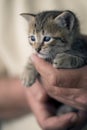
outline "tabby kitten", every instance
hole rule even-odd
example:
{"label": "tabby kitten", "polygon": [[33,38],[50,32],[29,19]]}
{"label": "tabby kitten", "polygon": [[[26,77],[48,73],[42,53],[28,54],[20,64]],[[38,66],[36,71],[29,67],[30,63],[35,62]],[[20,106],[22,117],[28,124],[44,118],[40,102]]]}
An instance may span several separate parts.
{"label": "tabby kitten", "polygon": [[[29,24],[29,30],[28,37],[30,45],[35,49],[38,55],[39,56],[49,62],[56,68],[78,68],[84,66],[86,63],[87,65],[87,45],[85,41],[82,37],[80,33],[79,22],[75,15],[75,14],[70,11],[45,11],[47,12],[42,12],[35,15],[36,14],[25,14],[27,13],[20,14],[27,20]],[[29,61],[28,64],[27,64],[23,74],[23,82],[25,86],[30,86],[34,83],[36,79],[38,74],[32,62],[29,57]]]}
{"label": "tabby kitten", "polygon": [[[29,25],[29,30],[28,37],[30,45],[35,49],[38,55],[39,56],[49,62],[56,68],[68,69],[71,68],[78,68],[83,66],[87,64],[87,46],[86,42],[80,33],[80,29],[79,22],[77,18],[73,12],[69,11],[46,11],[36,14],[25,14],[27,13],[20,14],[28,21]],[[31,86],[35,81],[38,76],[38,73],[35,68],[30,59],[29,57],[29,61],[26,66],[24,71],[22,79],[24,84],[24,86]]]}

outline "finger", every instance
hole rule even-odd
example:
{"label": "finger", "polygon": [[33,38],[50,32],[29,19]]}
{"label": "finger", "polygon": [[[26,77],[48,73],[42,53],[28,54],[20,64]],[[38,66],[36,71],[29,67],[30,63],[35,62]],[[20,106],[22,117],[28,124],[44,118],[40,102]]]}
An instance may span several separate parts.
{"label": "finger", "polygon": [[48,96],[44,88],[43,88],[38,80],[36,80],[35,84],[31,85],[33,86],[29,88],[27,88],[27,94],[31,94],[36,100],[42,102],[46,101]]}
{"label": "finger", "polygon": [[[40,74],[46,81],[47,82],[49,82],[49,85],[57,85],[61,87],[62,86],[63,87],[67,87],[68,85],[68,88],[70,83],[71,85],[71,81],[72,83],[72,85],[76,87],[77,86],[73,85],[77,83],[75,82],[72,82],[71,78],[72,76],[74,81],[76,80],[74,80],[75,76],[75,75],[74,71],[75,73],[74,69],[72,74],[72,70],[67,70],[67,71],[63,69],[64,70],[60,69],[57,69],[53,68],[51,64],[50,64],[44,60],[40,58],[36,55],[32,55],[32,57],[31,58],[37,70]],[[76,81],[78,81],[77,79]]]}
{"label": "finger", "polygon": [[44,60],[35,55],[31,55],[33,56],[31,58],[35,66],[35,67],[42,77],[46,79],[47,80],[48,79],[50,81],[55,81],[56,79],[56,69],[52,67],[53,66]]}
{"label": "finger", "polygon": [[[38,82],[31,87],[33,88],[28,88],[30,89],[26,91],[27,100],[29,105],[30,108],[31,106],[31,109],[36,116],[38,119],[39,117],[39,116],[42,110],[45,109],[44,99],[45,97],[43,95],[43,89],[39,87],[42,87],[38,85],[40,84]],[[48,116],[48,113],[45,113],[45,116],[47,114]]]}
{"label": "finger", "polygon": [[55,87],[51,89],[48,93],[50,96],[59,101],[65,104],[70,105],[73,107],[74,107],[81,110],[87,111],[87,90],[80,89],[76,89],[72,88],[73,89],[69,88],[71,89],[67,88],[60,88],[55,86]]}
{"label": "finger", "polygon": [[58,130],[62,129],[60,130],[65,130],[65,128],[67,128],[71,126],[75,123],[77,119],[77,115],[74,113],[67,114],[63,116],[58,117],[51,114],[53,113],[50,113],[51,105],[50,108],[48,111],[47,108],[48,103],[47,105],[40,102],[37,102],[37,99],[36,102],[34,97],[32,98],[31,99],[31,103],[30,105],[33,112],[39,124],[40,124],[41,128],[49,130]]}
{"label": "finger", "polygon": [[61,87],[79,87],[77,86],[79,81],[80,81],[81,76],[80,72],[81,73],[80,69],[66,69],[68,70],[64,69],[59,69],[53,68],[51,64],[50,64],[44,60],[38,57],[37,55],[33,54],[31,58],[35,66],[35,67],[42,77],[47,80],[48,83],[49,81],[49,84],[54,85],[56,84],[57,85]]}
{"label": "finger", "polygon": [[79,111],[78,114],[78,120],[76,124],[73,128],[72,130],[82,130],[82,128],[84,128],[86,126],[87,122],[87,112],[81,111]]}
{"label": "finger", "polygon": [[48,81],[43,78],[41,78],[41,81],[40,79],[42,86],[43,84],[43,88],[45,88],[48,93],[54,95],[54,96],[65,97],[71,99],[77,98],[78,97],[83,93],[85,92],[86,94],[87,90],[75,88],[65,88],[57,86],[58,85],[53,86],[49,86],[48,82],[46,82]]}
{"label": "finger", "polygon": [[58,117],[59,116],[48,117],[47,119],[47,117],[43,119],[42,120],[40,123],[40,124],[44,129],[51,130],[64,130],[68,128],[73,125],[74,125],[74,122],[75,124],[78,118],[76,114],[74,113],[68,113],[70,114],[66,114]]}
{"label": "finger", "polygon": [[80,89],[76,88],[64,88],[56,86],[54,86],[50,87],[46,81],[45,79],[41,78],[41,81],[43,86],[46,90],[46,91],[48,94],[49,95],[53,98],[56,99],[56,100],[68,105],[72,105],[71,106],[81,110],[87,111],[87,89],[78,88]]}
{"label": "finger", "polygon": [[[65,128],[67,126],[68,126],[76,121],[77,117],[74,113],[73,113],[66,115],[65,115],[61,117],[58,117],[54,116],[51,112],[50,114],[50,110],[52,106],[49,107],[49,111],[47,108],[48,104],[44,104],[47,102],[42,102],[37,100],[37,98],[33,95],[32,94],[33,92],[32,91],[34,90],[30,91],[30,88],[28,93],[27,91],[27,97],[29,105],[30,107],[31,105],[31,108],[37,119],[42,128],[46,128],[52,130],[52,129],[54,130],[58,129],[56,130],[60,129],[62,130],[63,126]],[[38,83],[36,86],[37,88]]]}
{"label": "finger", "polygon": [[51,110],[47,110],[47,107],[43,104],[39,104],[36,102],[35,104],[33,100],[32,99],[32,105],[33,103],[32,110],[33,112],[36,117],[37,120],[41,127],[41,128],[49,130],[61,130],[59,129],[64,130],[66,129],[64,128],[67,128],[71,126],[76,122],[77,118],[77,117],[74,113],[68,114],[65,115],[60,117],[54,116],[52,117],[51,113],[48,112]]}

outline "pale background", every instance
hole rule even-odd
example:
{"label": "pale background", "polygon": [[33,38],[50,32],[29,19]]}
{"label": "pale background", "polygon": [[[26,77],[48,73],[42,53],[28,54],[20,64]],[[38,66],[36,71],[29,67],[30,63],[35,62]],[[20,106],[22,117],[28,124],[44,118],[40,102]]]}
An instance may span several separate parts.
{"label": "pale background", "polygon": [[[31,47],[29,47],[27,37],[27,22],[18,14],[25,12],[31,12],[29,13],[35,12],[33,13],[39,12],[43,10],[50,10],[55,9],[60,10],[64,9],[69,10],[69,9],[75,12],[79,18],[81,23],[81,31],[86,34],[87,34],[87,1],[85,0],[0,0],[0,74],[5,72],[6,71],[8,72],[9,76],[19,76],[26,61],[31,52]],[[31,116],[24,117],[20,119],[9,121],[3,124],[2,130],[20,130],[18,129],[25,130],[40,130],[33,115],[29,115]]]}

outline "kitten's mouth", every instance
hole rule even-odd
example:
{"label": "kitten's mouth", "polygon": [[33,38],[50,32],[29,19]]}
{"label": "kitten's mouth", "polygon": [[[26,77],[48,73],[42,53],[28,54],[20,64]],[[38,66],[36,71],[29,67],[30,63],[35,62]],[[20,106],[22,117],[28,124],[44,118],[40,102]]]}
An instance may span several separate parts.
{"label": "kitten's mouth", "polygon": [[45,58],[43,59],[47,58],[47,55],[43,53],[40,52],[36,54],[41,58]]}

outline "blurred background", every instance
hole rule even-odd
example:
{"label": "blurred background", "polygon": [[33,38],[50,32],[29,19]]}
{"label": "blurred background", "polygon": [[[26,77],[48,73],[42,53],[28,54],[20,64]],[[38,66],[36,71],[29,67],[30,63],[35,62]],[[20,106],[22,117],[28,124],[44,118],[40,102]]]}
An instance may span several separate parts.
{"label": "blurred background", "polygon": [[[70,10],[76,13],[80,21],[81,25],[81,32],[85,34],[87,34],[87,1],[85,0],[81,1],[83,0],[0,0],[0,76],[2,77],[3,75],[6,76],[16,77],[19,76],[22,70],[24,65],[27,60],[27,57],[31,54],[32,50],[28,43],[27,34],[27,28],[28,26],[26,20],[21,17],[20,14],[21,13],[36,13],[45,10]],[[28,116],[20,119],[9,121],[3,124],[2,130],[19,130],[17,129],[25,130],[23,129],[30,130],[28,129],[35,130],[40,130],[39,126],[38,126],[34,117],[32,116],[34,115],[30,115]]]}

